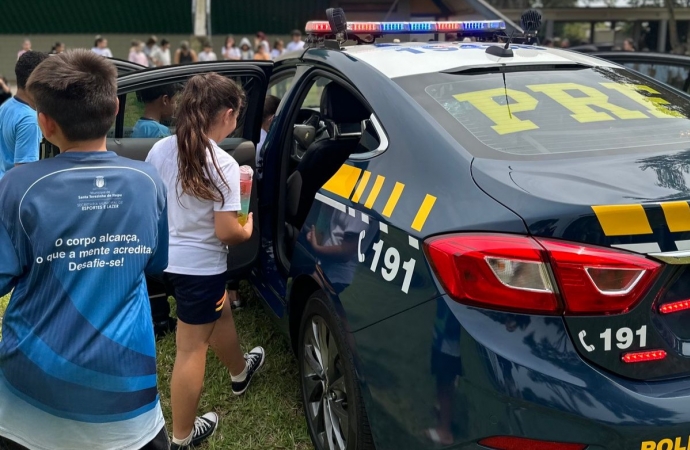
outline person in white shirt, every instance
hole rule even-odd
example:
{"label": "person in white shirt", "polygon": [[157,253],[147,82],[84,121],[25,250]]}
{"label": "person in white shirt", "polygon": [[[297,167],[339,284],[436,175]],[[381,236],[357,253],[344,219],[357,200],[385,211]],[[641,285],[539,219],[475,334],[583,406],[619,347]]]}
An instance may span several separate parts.
{"label": "person in white shirt", "polygon": [[234,36],[232,35],[228,35],[225,40],[225,44],[222,49],[222,54],[225,60],[240,60],[241,56],[240,49],[236,46]]}
{"label": "person in white shirt", "polygon": [[285,54],[285,48],[283,40],[279,39],[278,39],[276,40],[275,40],[273,49],[271,52],[271,59],[275,60],[277,58],[283,54],[284,52]]}
{"label": "person in white shirt", "polygon": [[170,43],[167,39],[162,39],[160,47],[159,47],[153,52],[151,56],[155,66],[166,66],[171,64],[171,60]]}
{"label": "person in white shirt", "polygon": [[158,40],[156,36],[152,35],[146,42],[143,48],[143,51],[147,58],[149,62],[149,67],[155,67],[156,65],[153,60],[153,54],[160,48],[157,44]]}
{"label": "person in white shirt", "polygon": [[295,29],[292,33],[292,41],[287,44],[286,51],[291,52],[301,50],[304,46],[305,42],[301,40],[302,35],[299,30]]}
{"label": "person in white shirt", "polygon": [[107,39],[106,39],[101,36],[97,36],[95,40],[94,46],[91,51],[102,56],[112,58],[113,56],[112,52],[108,47],[108,43]]}
{"label": "person in white shirt", "polygon": [[171,381],[171,397],[173,424],[172,449],[185,449],[197,446],[214,433],[218,423],[218,415],[212,412],[196,417],[203,384],[207,352],[210,346],[230,372],[233,394],[240,395],[246,391],[252,378],[265,362],[265,353],[262,347],[256,347],[244,355],[241,349],[226,291],[228,246],[245,242],[252,236],[253,218],[250,212],[246,224],[240,225],[237,212],[241,210],[240,191],[240,169],[236,161],[216,144],[235,131],[238,117],[246,100],[242,89],[235,81],[215,73],[191,76],[179,98],[176,134],[158,141],[153,147],[146,160],[156,168],[167,188],[169,228],[170,232],[168,266],[165,271],[174,289],[178,317],[176,358]]}
{"label": "person in white shirt", "polygon": [[201,61],[217,61],[217,55],[213,52],[211,43],[206,43],[203,48],[203,51],[198,54],[198,60]]}

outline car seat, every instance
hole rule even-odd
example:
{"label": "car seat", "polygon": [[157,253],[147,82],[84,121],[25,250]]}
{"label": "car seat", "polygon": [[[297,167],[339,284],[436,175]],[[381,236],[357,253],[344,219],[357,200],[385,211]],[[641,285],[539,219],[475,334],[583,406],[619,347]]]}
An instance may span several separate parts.
{"label": "car seat", "polygon": [[[310,145],[295,170],[287,180],[286,222],[295,229],[288,230],[289,238],[294,240],[302,227],[312,206],[316,193],[338,170],[352,154],[363,151],[360,145],[362,122],[372,115],[357,97],[341,85],[332,82],[324,87],[321,98],[321,116],[328,127],[330,138],[317,141]],[[356,131],[344,133],[343,130]]]}

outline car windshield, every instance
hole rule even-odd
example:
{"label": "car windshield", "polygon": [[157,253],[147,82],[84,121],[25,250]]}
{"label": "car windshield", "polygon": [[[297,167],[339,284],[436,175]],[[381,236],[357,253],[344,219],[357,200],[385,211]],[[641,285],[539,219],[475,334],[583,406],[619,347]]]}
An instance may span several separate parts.
{"label": "car windshield", "polygon": [[498,72],[499,68],[475,69],[469,72],[423,74],[395,79],[431,116],[471,153],[479,157],[509,159],[524,156],[606,152],[678,149],[690,148],[690,97],[625,69],[601,67],[587,68],[528,67],[506,66],[506,73]]}

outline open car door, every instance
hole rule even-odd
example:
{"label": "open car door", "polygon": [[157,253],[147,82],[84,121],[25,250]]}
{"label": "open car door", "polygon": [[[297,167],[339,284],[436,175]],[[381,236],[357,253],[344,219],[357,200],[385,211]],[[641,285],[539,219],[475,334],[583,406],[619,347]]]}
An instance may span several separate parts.
{"label": "open car door", "polygon": [[108,58],[116,67],[118,75],[119,76],[135,72],[142,70],[149,68],[148,67],[129,61],[116,58]]}
{"label": "open car door", "polygon": [[[132,137],[133,125],[144,116],[144,107],[142,91],[152,88],[174,86],[177,90],[181,89],[189,78],[197,74],[214,72],[232,79],[241,85],[245,91],[247,103],[238,121],[237,128],[233,135],[217,144],[234,158],[240,166],[247,165],[255,169],[255,145],[259,140],[264,100],[273,66],[273,62],[241,62],[217,62],[164,67],[126,74],[118,77],[118,92],[120,107],[114,128],[111,132],[107,147],[121,156],[139,160],[145,160],[150,150],[161,137]],[[228,260],[229,277],[237,276],[250,268],[257,260],[260,241],[257,190],[255,182],[252,192],[250,211],[254,213],[254,229],[252,237],[249,241],[231,248]],[[175,134],[175,120],[163,121],[162,124],[168,127],[167,133]]]}

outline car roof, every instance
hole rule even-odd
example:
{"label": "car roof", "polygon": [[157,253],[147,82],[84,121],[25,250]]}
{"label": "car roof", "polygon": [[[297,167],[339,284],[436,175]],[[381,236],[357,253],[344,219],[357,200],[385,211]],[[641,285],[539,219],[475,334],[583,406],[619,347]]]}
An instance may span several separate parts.
{"label": "car roof", "polygon": [[[594,67],[621,67],[617,64],[572,51],[525,45],[510,45],[514,53],[513,57],[500,58],[486,53],[487,47],[501,44],[474,42],[411,42],[407,43],[361,45],[345,47],[343,51],[351,56],[372,66],[390,78],[394,78],[475,66],[486,66],[506,64],[515,65],[550,64],[581,64]],[[451,47],[459,49],[455,51],[443,50]]]}

